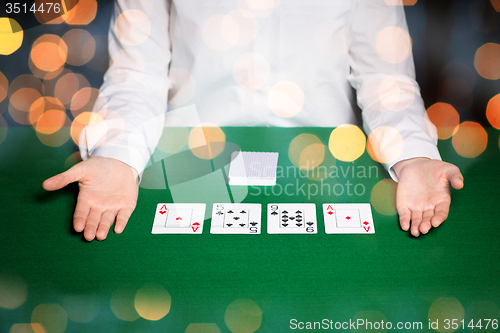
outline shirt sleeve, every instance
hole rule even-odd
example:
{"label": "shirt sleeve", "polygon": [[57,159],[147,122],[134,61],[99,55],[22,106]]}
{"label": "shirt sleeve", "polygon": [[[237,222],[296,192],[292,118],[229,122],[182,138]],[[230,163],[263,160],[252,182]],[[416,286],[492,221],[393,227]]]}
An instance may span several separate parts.
{"label": "shirt sleeve", "polygon": [[441,160],[437,147],[437,135],[436,128],[425,115],[426,111],[415,76],[415,72],[410,41],[403,5],[387,5],[385,0],[355,0],[351,27],[351,41],[349,54],[351,71],[348,80],[357,92],[357,102],[362,111],[363,127],[369,138],[369,148],[373,156],[382,163],[394,180],[398,181],[397,176],[391,167],[399,161],[416,157],[424,157]]}
{"label": "shirt sleeve", "polygon": [[118,0],[115,5],[109,32],[109,44],[110,66],[104,76],[104,81],[90,117],[89,123],[80,134],[79,146],[83,159],[93,156],[111,157],[121,161],[136,169],[138,173],[142,173],[162,134],[167,104],[167,96],[170,85],[168,78],[168,68],[171,58],[171,44],[169,34],[169,1],[161,0],[147,0],[143,1],[127,0]]}

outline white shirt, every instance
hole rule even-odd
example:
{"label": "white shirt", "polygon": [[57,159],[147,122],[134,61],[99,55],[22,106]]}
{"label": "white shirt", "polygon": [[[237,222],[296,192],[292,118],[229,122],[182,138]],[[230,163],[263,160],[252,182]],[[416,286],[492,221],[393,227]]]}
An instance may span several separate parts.
{"label": "white shirt", "polygon": [[360,125],[356,115],[358,105],[362,112],[362,123],[365,133],[372,137],[376,153],[393,178],[397,180],[391,168],[398,161],[414,157],[440,159],[435,128],[425,116],[425,109],[415,78],[415,72],[403,6],[390,4],[400,0],[130,0],[117,0],[109,33],[110,68],[105,75],[100,97],[94,107],[97,120],[105,120],[86,127],[79,142],[83,158],[90,155],[116,158],[142,172],[165,127],[178,126],[178,121],[165,120],[166,112],[194,104],[198,114],[183,117],[182,122],[189,127],[205,122],[222,126],[336,127],[345,124]]}

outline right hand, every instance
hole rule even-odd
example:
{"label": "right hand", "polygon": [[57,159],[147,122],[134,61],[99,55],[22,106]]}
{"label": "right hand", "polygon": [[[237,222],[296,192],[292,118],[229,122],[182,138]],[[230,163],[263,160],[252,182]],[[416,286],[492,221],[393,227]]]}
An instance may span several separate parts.
{"label": "right hand", "polygon": [[136,205],[138,195],[137,172],[134,168],[122,162],[112,158],[98,157],[92,157],[87,160],[81,162],[62,173],[45,180],[42,186],[45,190],[52,191],[60,189],[73,182],[78,182],[80,190],[73,218],[74,229],[78,232],[84,232],[84,236],[87,241],[91,241],[95,238],[104,241],[116,217],[114,232],[119,234],[123,231]]}

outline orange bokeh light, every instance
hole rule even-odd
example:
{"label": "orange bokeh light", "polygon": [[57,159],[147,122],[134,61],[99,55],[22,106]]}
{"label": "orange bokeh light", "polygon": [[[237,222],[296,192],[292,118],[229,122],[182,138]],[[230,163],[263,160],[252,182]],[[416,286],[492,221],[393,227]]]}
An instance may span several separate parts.
{"label": "orange bokeh light", "polygon": [[76,117],[83,112],[87,111],[88,112],[92,111],[94,105],[99,95],[99,90],[94,88],[86,87],[81,89],[72,97],[70,109],[74,117]]}
{"label": "orange bokeh light", "polygon": [[94,125],[102,121],[104,119],[97,113],[87,112],[83,112],[75,117],[71,125],[70,133],[73,140],[76,144],[78,144],[81,132],[88,125]]}
{"label": "orange bokeh light", "polygon": [[474,158],[478,156],[483,153],[487,146],[488,137],[486,132],[482,126],[478,123],[470,121],[466,121],[459,125],[458,131],[453,136],[452,140],[452,144],[455,150],[460,156],[468,158]]}
{"label": "orange bokeh light", "polygon": [[36,131],[43,134],[52,134],[56,132],[62,128],[65,123],[67,117],[65,112],[57,110],[48,110],[41,115],[38,120],[36,124]]}
{"label": "orange bokeh light", "polygon": [[91,86],[87,80],[83,75],[69,72],[59,78],[55,84],[54,91],[54,96],[58,98],[63,104],[68,106],[71,102],[74,95],[79,91],[84,88],[88,88]]}
{"label": "orange bokeh light", "polygon": [[491,3],[494,8],[497,12],[500,12],[500,0],[491,0]]}
{"label": "orange bokeh light", "polygon": [[458,129],[459,124],[460,120],[460,116],[456,110],[452,105],[445,103],[435,103],[427,109],[427,115],[429,119],[437,128],[438,138],[444,140],[450,138]]}
{"label": "orange bokeh light", "polygon": [[95,53],[96,49],[96,44],[94,39],[91,34],[87,31],[82,29],[72,29],[63,35],[62,40],[67,44],[68,48],[68,54],[66,62],[71,65],[76,66],[81,66],[85,64],[92,59]]}
{"label": "orange bokeh light", "polygon": [[396,129],[388,126],[380,126],[370,133],[367,140],[367,151],[373,160],[382,163],[390,163],[396,160],[401,154],[403,150],[403,141],[402,137]]}
{"label": "orange bokeh light", "polygon": [[479,75],[486,79],[492,80],[496,80],[500,78],[500,44],[492,43],[486,43],[477,50],[475,56],[474,61],[474,65]]}
{"label": "orange bokeh light", "polygon": [[486,116],[488,120],[493,127],[497,129],[500,129],[500,94],[497,95],[493,97],[492,97],[488,103],[486,112]]}
{"label": "orange bokeh light", "polygon": [[58,70],[65,64],[68,53],[68,48],[66,44],[59,36],[48,34],[40,36],[34,43],[30,55],[34,65],[41,70],[47,72],[52,72]]}
{"label": "orange bokeh light", "polygon": [[[54,97],[45,96],[41,97],[34,102],[32,104],[30,108],[29,120],[32,125],[35,125],[41,116],[46,112],[50,110],[57,110],[65,113],[65,109],[63,105],[58,99]],[[50,133],[45,133],[48,134]]]}
{"label": "orange bokeh light", "polygon": [[[34,4],[37,11],[33,13],[39,23],[44,24],[59,24],[64,22],[62,16],[65,12],[64,7],[62,1],[52,0],[35,0]],[[42,11],[37,9],[44,9]]]}
{"label": "orange bokeh light", "polygon": [[93,21],[96,16],[98,5],[96,0],[80,0],[70,11],[63,16],[63,17],[67,24],[72,25],[86,25]]}
{"label": "orange bokeh light", "polygon": [[0,102],[1,102],[7,97],[8,89],[8,81],[4,74],[0,71]]}

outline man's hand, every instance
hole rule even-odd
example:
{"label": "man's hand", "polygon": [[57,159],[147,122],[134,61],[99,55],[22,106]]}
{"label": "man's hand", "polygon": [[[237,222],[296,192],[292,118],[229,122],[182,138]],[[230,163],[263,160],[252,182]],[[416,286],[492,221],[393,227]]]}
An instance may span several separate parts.
{"label": "man's hand", "polygon": [[135,169],[122,162],[112,158],[98,157],[93,157],[79,163],[62,173],[45,180],[43,184],[44,189],[50,191],[61,189],[70,183],[78,181],[80,190],[73,218],[74,229],[78,232],[84,231],[84,238],[89,241],[95,239],[104,240],[116,217],[114,232],[121,233],[124,229],[136,205],[138,194],[138,187],[136,183],[137,173]]}
{"label": "man's hand", "polygon": [[450,184],[457,190],[463,188],[463,177],[458,167],[452,164],[436,160],[432,160],[425,158],[413,158],[396,163],[393,167],[395,172],[399,177],[399,183],[397,188],[396,203],[401,228],[405,231],[409,230],[411,220],[411,234],[417,238],[421,233],[426,234],[433,227],[437,227],[447,218],[451,201],[450,194],[451,189]]}

